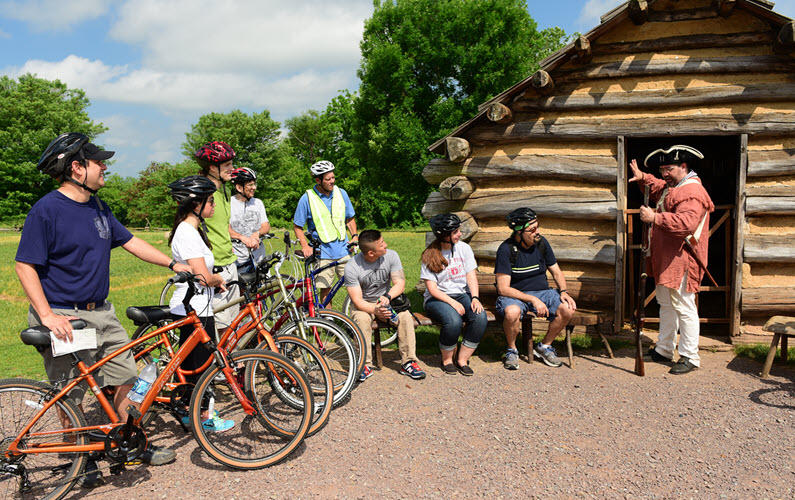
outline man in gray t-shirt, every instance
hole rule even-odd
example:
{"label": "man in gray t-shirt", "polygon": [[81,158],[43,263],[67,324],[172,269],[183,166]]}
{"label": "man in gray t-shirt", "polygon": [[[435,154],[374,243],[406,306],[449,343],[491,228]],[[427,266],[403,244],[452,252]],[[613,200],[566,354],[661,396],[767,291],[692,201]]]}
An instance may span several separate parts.
{"label": "man in gray t-shirt", "polygon": [[[391,315],[389,305],[392,298],[402,294],[405,288],[405,277],[400,259],[396,252],[387,249],[387,244],[378,230],[367,230],[360,233],[358,241],[361,251],[347,263],[345,271],[345,285],[354,308],[350,315],[365,335],[366,357],[365,367],[360,377],[360,382],[372,375],[372,355],[370,347],[372,340],[372,321],[376,319],[386,323]],[[425,374],[417,363],[414,325],[410,310],[398,313],[397,333],[401,363],[400,373],[415,379],[425,379]]]}

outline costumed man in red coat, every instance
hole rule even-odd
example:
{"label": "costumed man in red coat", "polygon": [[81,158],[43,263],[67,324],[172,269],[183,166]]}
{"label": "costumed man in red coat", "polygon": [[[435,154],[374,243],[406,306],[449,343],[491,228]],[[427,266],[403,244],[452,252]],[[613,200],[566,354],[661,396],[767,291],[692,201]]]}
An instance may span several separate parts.
{"label": "costumed man in red coat", "polygon": [[714,211],[714,205],[696,173],[687,166],[704,157],[697,149],[682,145],[675,145],[667,149],[658,149],[647,156],[643,164],[650,169],[659,168],[662,179],[641,171],[634,158],[630,163],[633,175],[629,182],[637,181],[639,187],[650,186],[650,199],[657,202],[656,209],[645,206],[640,207],[640,217],[643,222],[651,224],[650,237],[650,253],[648,275],[654,277],[656,285],[656,297],[660,307],[660,330],[657,344],[647,354],[653,361],[672,364],[677,332],[680,336],[678,346],[679,359],[669,372],[673,374],[684,374],[698,368],[700,364],[698,349],[700,326],[695,298],[705,271],[687,246],[685,239],[691,241],[692,249],[706,266],[708,249],[709,213]]}

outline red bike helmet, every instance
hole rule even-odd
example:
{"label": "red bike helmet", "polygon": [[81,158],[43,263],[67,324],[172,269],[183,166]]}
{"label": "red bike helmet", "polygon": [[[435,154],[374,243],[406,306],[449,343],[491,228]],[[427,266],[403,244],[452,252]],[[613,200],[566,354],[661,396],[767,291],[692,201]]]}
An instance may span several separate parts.
{"label": "red bike helmet", "polygon": [[210,164],[219,165],[233,159],[236,155],[235,151],[226,143],[219,141],[212,141],[200,147],[194,154],[195,158],[206,162]]}
{"label": "red bike helmet", "polygon": [[231,178],[233,183],[242,185],[247,183],[251,181],[256,181],[257,179],[256,173],[251,169],[247,167],[243,167],[235,169],[231,172]]}

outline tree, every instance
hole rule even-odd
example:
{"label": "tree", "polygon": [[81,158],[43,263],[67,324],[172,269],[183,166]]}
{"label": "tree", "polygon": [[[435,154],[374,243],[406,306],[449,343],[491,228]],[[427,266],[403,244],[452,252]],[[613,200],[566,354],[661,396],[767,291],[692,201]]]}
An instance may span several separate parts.
{"label": "tree", "polygon": [[[198,167],[194,161],[185,161],[175,165],[153,162],[143,171],[139,175],[137,179],[132,180],[120,194],[120,200],[126,211],[126,223],[132,226],[141,227],[148,225],[158,227],[171,227],[173,223],[177,205],[170,195],[168,184],[180,178],[198,173]],[[104,195],[107,186],[99,194]]]}
{"label": "tree", "polygon": [[[430,189],[420,175],[431,156],[426,147],[476,113],[478,105],[531,74],[540,60],[562,44],[563,31],[538,32],[523,0],[376,0],[373,16],[366,23],[361,45],[362,61],[358,74],[361,84],[355,104],[356,117],[351,141],[362,169],[362,185],[359,203],[363,219],[372,221],[381,227],[422,222],[420,210]],[[551,43],[559,33],[558,45]]]}
{"label": "tree", "polygon": [[89,101],[82,90],[69,88],[59,80],[49,81],[27,73],[16,81],[5,76],[0,78],[0,175],[4,183],[4,193],[0,200],[0,221],[9,222],[21,221],[35,202],[42,196],[57,186],[55,181],[37,171],[36,165],[42,153],[53,139],[64,132],[82,132],[92,139],[107,130],[101,123],[93,123],[86,111]]}

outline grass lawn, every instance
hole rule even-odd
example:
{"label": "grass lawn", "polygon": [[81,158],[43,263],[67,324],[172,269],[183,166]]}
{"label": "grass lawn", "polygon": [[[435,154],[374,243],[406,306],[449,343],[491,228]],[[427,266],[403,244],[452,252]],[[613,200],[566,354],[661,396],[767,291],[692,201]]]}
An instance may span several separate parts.
{"label": "grass lawn", "polygon": [[[7,318],[0,328],[0,378],[23,377],[44,379],[44,372],[40,357],[34,348],[22,344],[18,336],[19,332],[27,326],[27,314],[28,304],[14,271],[14,258],[19,240],[19,232],[0,232],[0,262],[4,263],[0,275],[0,316]],[[156,304],[162,288],[171,273],[166,269],[145,263],[120,248],[112,252],[109,300],[115,305],[119,319],[130,334],[134,332],[134,326],[124,313],[126,307]],[[388,246],[400,255],[407,280],[407,293],[415,311],[422,311],[422,296],[413,287],[419,281],[420,265],[420,256],[424,247],[425,232],[392,231],[383,233]],[[417,331],[417,349],[420,354],[438,354],[438,329],[434,327],[419,327]],[[505,348],[505,340],[498,328],[495,334],[487,334],[476,353],[498,360]],[[163,232],[139,232],[135,234],[170,255]],[[735,350],[738,354],[764,361],[768,346],[754,346],[740,346]],[[590,336],[579,335],[572,338],[577,351],[595,349],[601,349],[601,344]],[[795,347],[790,352],[790,363],[795,364]],[[560,353],[566,351],[561,341],[557,347]],[[618,341],[613,347],[627,347]],[[335,299],[335,305],[340,306],[341,300]],[[273,248],[284,250],[275,243]],[[282,231],[273,231],[278,235]],[[394,344],[389,348],[396,349]]]}

